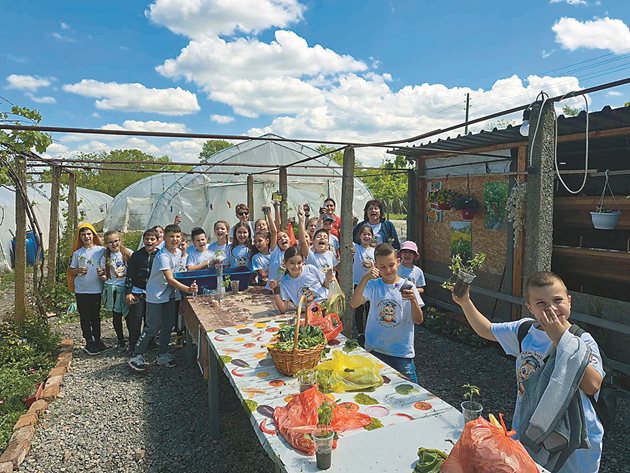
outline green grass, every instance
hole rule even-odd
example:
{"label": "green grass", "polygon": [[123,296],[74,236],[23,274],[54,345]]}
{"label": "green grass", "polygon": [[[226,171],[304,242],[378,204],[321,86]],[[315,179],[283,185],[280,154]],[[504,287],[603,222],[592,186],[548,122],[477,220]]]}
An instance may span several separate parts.
{"label": "green grass", "polygon": [[8,289],[14,285],[15,281],[15,273],[13,272],[3,272],[5,273],[0,273],[0,290],[4,290]]}
{"label": "green grass", "polygon": [[389,216],[389,220],[406,220],[407,218],[407,214],[402,214],[390,213]]}

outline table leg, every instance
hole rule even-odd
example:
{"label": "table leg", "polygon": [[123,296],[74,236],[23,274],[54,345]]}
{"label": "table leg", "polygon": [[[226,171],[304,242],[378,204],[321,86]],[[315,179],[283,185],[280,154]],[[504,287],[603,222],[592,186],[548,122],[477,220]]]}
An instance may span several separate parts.
{"label": "table leg", "polygon": [[185,358],[187,363],[194,368],[194,359],[195,351],[193,348],[193,340],[189,329],[186,325],[185,330],[186,339]]}
{"label": "table leg", "polygon": [[220,437],[220,424],[219,401],[218,376],[219,376],[217,359],[212,349],[208,346],[208,360],[209,365],[208,376],[208,392],[210,436],[216,439]]}

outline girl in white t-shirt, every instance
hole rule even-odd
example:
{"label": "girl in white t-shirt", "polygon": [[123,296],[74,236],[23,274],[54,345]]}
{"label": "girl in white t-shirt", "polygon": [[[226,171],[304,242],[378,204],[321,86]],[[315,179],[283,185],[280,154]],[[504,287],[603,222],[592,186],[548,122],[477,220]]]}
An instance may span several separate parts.
{"label": "girl in white t-shirt", "polygon": [[249,270],[251,267],[251,238],[250,227],[247,222],[239,222],[233,227],[234,241],[228,246],[227,255],[227,264],[230,268],[244,270]]}
{"label": "girl in white t-shirt", "polygon": [[297,247],[294,246],[287,249],[284,255],[284,263],[286,267],[286,273],[279,282],[271,281],[270,286],[274,293],[274,298],[278,308],[281,313],[287,312],[289,300],[297,307],[302,295],[306,296],[306,306],[314,301],[319,302],[327,299],[329,284],[333,277],[333,272],[331,268],[325,275],[320,270],[313,266],[308,264],[304,264],[304,260]]}
{"label": "girl in white t-shirt", "polygon": [[330,250],[329,239],[329,232],[323,228],[315,231],[311,240],[311,245],[309,245],[309,238],[308,233],[305,227],[305,215],[301,208],[298,210],[299,228],[300,251],[307,264],[315,266],[325,274],[330,268],[334,271],[337,265],[337,258],[334,252]]}
{"label": "girl in white t-shirt", "polygon": [[258,283],[262,285],[267,283],[269,274],[270,260],[270,253],[269,248],[270,240],[270,236],[268,232],[257,232],[254,236],[254,247],[252,251],[252,269],[257,273]]}
{"label": "girl in white t-shirt", "polygon": [[[373,268],[375,259],[374,252],[374,234],[373,230],[369,225],[365,224],[359,229],[359,238],[360,244],[354,243],[353,268],[353,282],[355,289],[361,280],[364,274]],[[365,331],[365,318],[370,309],[369,302],[366,303],[356,308],[354,312],[355,320],[355,325],[357,332],[357,338],[362,347],[365,339],[364,333]]]}
{"label": "girl in white t-shirt", "polygon": [[117,336],[119,348],[124,348],[126,344],[124,336],[122,320],[124,316],[127,323],[127,327],[129,330],[128,318],[129,308],[125,300],[126,295],[125,282],[127,271],[127,264],[131,255],[133,252],[125,247],[122,240],[122,236],[116,231],[109,231],[104,234],[105,250],[97,269],[100,278],[104,283],[103,294],[105,309],[112,312],[113,327]]}
{"label": "girl in white t-shirt", "polygon": [[[271,236],[270,241],[270,263],[268,279],[266,286],[267,289],[272,289],[271,285],[271,281],[278,283],[285,273],[284,259],[285,253],[291,246],[291,239],[287,231],[278,228],[274,219],[270,215],[270,207],[264,207],[263,209],[268,218]],[[279,206],[275,206],[275,211],[279,218]]]}
{"label": "girl in white t-shirt", "polygon": [[215,223],[213,228],[217,240],[208,246],[208,251],[210,251],[215,255],[215,259],[216,263],[221,263],[227,256],[228,238],[230,227],[226,221],[220,220]]}

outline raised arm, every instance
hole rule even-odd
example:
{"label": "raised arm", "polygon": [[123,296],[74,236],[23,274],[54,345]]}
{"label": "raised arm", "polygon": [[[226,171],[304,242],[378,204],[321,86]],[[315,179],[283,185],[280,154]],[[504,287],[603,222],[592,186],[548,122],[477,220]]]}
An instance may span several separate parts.
{"label": "raised arm", "polygon": [[263,211],[268,222],[270,233],[270,237],[269,250],[272,251],[276,248],[277,244],[278,229],[273,218],[270,216],[271,208],[268,206],[264,206]]}
{"label": "raised arm", "polygon": [[309,253],[309,247],[306,238],[307,231],[305,225],[305,215],[302,209],[298,207],[299,233],[300,252],[305,260]]}
{"label": "raised arm", "polygon": [[466,288],[464,295],[462,297],[458,297],[452,294],[453,299],[463,310],[467,320],[476,333],[483,338],[493,341],[497,341],[491,329],[491,322],[478,310],[469,297],[469,288]]}

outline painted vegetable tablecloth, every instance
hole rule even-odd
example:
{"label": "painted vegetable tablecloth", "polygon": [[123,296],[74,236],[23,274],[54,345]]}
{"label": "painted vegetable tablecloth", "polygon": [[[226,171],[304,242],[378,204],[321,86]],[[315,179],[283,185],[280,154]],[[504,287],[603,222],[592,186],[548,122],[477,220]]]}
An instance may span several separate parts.
{"label": "painted vegetable tablecloth", "polygon": [[[305,456],[291,448],[276,431],[272,420],[273,408],[284,405],[300,390],[297,379],[284,376],[277,372],[269,355],[266,346],[286,320],[276,320],[264,323],[254,323],[216,330],[208,333],[211,346],[230,382],[234,387],[245,408],[250,414],[250,420],[263,446],[280,467],[286,471],[314,471],[314,457]],[[372,458],[374,450],[355,452],[354,457],[364,456],[375,469],[357,470],[357,460],[342,467],[342,453],[350,446],[349,442],[352,438],[379,439],[378,431],[402,432],[396,435],[408,436],[409,426],[413,424],[415,430],[431,430],[434,425],[442,425],[433,444],[421,443],[416,439],[406,452],[390,444],[390,451],[386,457],[405,455],[406,467],[414,463],[418,446],[434,447],[448,450],[451,445],[446,439],[456,441],[463,426],[462,416],[457,410],[423,388],[404,379],[397,371],[377,360],[385,384],[372,392],[362,393],[330,393],[330,398],[338,402],[350,403],[349,407],[357,409],[373,418],[373,424],[367,428],[349,431],[340,434],[339,445],[333,455],[333,468],[329,471],[400,471],[396,465],[391,464],[391,470],[380,463],[378,458]],[[337,344],[330,346],[331,351],[343,348],[345,339],[340,335],[337,339]],[[367,351],[358,348],[349,354],[372,357]],[[389,438],[387,444],[399,439]],[[325,357],[332,357],[330,352]]]}

